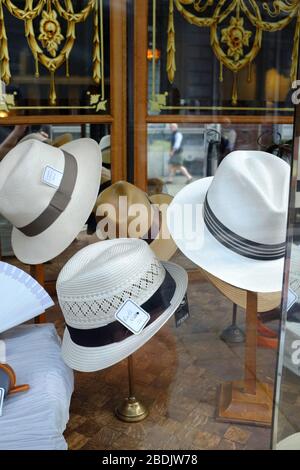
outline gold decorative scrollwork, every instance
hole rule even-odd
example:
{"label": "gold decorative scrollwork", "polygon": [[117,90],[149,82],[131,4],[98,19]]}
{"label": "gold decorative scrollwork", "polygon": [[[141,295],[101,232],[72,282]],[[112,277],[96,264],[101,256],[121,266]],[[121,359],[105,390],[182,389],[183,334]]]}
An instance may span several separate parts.
{"label": "gold decorative scrollwork", "polygon": [[[5,25],[3,10],[4,5],[11,15],[24,22],[26,38],[35,62],[35,77],[39,78],[39,64],[46,68],[50,74],[50,107],[55,107],[57,100],[55,84],[55,73],[62,65],[66,64],[66,76],[70,77],[69,61],[72,50],[76,40],[76,24],[83,22],[93,13],[93,53],[92,57],[93,67],[93,79],[96,84],[101,85],[101,93],[98,97],[97,102],[90,102],[91,108],[97,112],[106,109],[106,102],[104,94],[104,70],[103,37],[103,0],[89,0],[84,8],[75,13],[72,0],[38,0],[35,6],[33,0],[24,0],[24,9],[19,8],[10,0],[0,0],[0,78],[6,84],[10,84],[11,76],[9,61],[8,42]],[[39,19],[39,34],[37,38],[33,21]],[[62,33],[61,22],[66,21],[66,26],[65,38]]]}
{"label": "gold decorative scrollwork", "polygon": [[[220,78],[221,82],[223,78],[223,65],[234,73],[232,100],[232,104],[236,106],[238,101],[237,82],[238,72],[248,66],[249,70],[249,77],[251,81],[251,65],[261,49],[263,32],[274,32],[284,29],[297,17],[292,56],[291,81],[296,79],[299,50],[300,28],[300,0],[273,0],[271,7],[267,2],[259,2],[255,0],[233,0],[229,2],[225,0],[169,0],[169,10],[167,56],[167,72],[170,83],[174,82],[176,71],[176,48],[174,20],[175,8],[186,21],[196,26],[210,28],[211,44],[213,51],[220,63],[221,69]],[[262,11],[270,17],[270,21],[264,21]],[[210,8],[211,15],[206,17],[202,14]],[[246,28],[246,21],[250,25]]]}

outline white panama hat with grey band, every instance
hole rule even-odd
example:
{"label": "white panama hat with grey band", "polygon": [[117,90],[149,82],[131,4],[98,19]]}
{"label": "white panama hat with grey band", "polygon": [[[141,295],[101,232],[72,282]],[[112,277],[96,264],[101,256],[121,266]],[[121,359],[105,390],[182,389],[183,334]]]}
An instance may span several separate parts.
{"label": "white panama hat with grey band", "polygon": [[202,179],[191,184],[178,193],[168,209],[167,222],[172,237],[181,251],[196,264],[212,275],[232,285],[242,289],[257,292],[278,292],[282,290],[284,259],[286,245],[287,217],[290,176],[290,167],[286,162],[269,153],[257,151],[235,151],[228,155],[220,165],[214,177]]}
{"label": "white panama hat with grey band", "polygon": [[[57,285],[58,300],[67,325],[63,338],[62,355],[65,362],[73,369],[85,372],[97,371],[111,366],[126,358],[145,344],[169,319],[179,307],[186,293],[188,280],[185,270],[173,263],[159,261],[145,241],[137,239],[116,239],[96,243],[88,246],[76,253],[66,264],[58,276]],[[146,312],[148,319],[141,330],[136,333],[119,320],[121,310],[129,300],[135,309],[133,314],[138,315]]]}
{"label": "white panama hat with grey band", "polygon": [[99,146],[93,139],[83,138],[66,144],[59,148],[53,147],[37,140],[28,140],[19,144],[9,152],[0,164],[0,213],[14,225],[12,233],[12,246],[15,254],[23,263],[34,264],[43,263],[57,256],[68,247],[79,233],[93,208],[98,192],[100,183],[101,153]]}

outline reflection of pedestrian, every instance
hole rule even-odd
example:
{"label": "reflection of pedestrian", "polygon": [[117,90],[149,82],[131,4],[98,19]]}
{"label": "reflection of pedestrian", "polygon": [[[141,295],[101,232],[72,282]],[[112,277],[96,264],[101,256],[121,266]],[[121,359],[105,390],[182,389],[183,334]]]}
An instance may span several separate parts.
{"label": "reflection of pedestrian", "polygon": [[176,171],[180,171],[187,179],[186,183],[188,183],[192,180],[192,176],[188,171],[183,165],[183,156],[182,158],[183,150],[183,146],[182,144],[183,140],[183,136],[181,132],[179,132],[177,123],[173,123],[170,127],[172,132],[171,142],[171,146],[169,164],[169,173],[167,183],[173,183],[173,177],[176,173]]}
{"label": "reflection of pedestrian", "polygon": [[234,151],[237,137],[237,132],[233,128],[231,124],[230,118],[226,118],[222,124],[221,138],[220,151],[220,155],[219,164],[230,152]]}

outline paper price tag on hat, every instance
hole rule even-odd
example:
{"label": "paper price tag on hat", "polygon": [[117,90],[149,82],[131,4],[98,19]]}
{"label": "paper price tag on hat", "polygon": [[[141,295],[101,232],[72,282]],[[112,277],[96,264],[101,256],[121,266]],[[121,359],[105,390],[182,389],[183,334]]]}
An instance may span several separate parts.
{"label": "paper price tag on hat", "polygon": [[174,315],[175,319],[175,324],[176,328],[180,327],[186,320],[190,318],[189,308],[187,294],[186,294]]}
{"label": "paper price tag on hat", "polygon": [[116,320],[117,320],[124,326],[129,330],[136,335],[140,334],[150,319],[150,315],[144,310],[139,306],[131,300],[127,299],[121,306],[117,311],[115,315]]}
{"label": "paper price tag on hat", "polygon": [[63,175],[63,173],[47,165],[44,169],[42,177],[42,182],[56,189],[60,186]]}

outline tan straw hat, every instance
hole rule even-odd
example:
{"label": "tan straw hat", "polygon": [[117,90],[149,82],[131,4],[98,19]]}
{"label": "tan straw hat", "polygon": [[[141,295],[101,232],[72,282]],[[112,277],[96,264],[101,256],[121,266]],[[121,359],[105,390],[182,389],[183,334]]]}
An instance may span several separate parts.
{"label": "tan straw hat", "polygon": [[[247,291],[236,287],[227,283],[207,272],[202,269],[203,273],[212,284],[224,295],[235,304],[245,309],[246,309],[247,297]],[[258,293],[258,312],[266,312],[274,309],[280,305],[281,301],[281,291],[277,292],[271,293]]]}
{"label": "tan straw hat", "polygon": [[[159,194],[148,197],[147,194],[135,186],[125,181],[120,181],[105,189],[99,196],[96,203],[96,219],[98,223],[104,215],[107,205],[111,205],[115,210],[113,213],[109,212],[106,215],[110,222],[116,226],[116,237],[130,237],[141,238],[148,242],[154,252],[159,259],[167,261],[175,254],[177,248],[173,240],[170,235],[166,222],[166,212],[168,207],[172,200],[172,196],[165,194]],[[144,214],[143,225],[144,229],[139,236],[130,231],[130,225],[135,221],[137,214],[134,209],[135,205],[140,205],[145,209]],[[122,197],[125,197],[126,207],[123,206],[123,201]]]}

